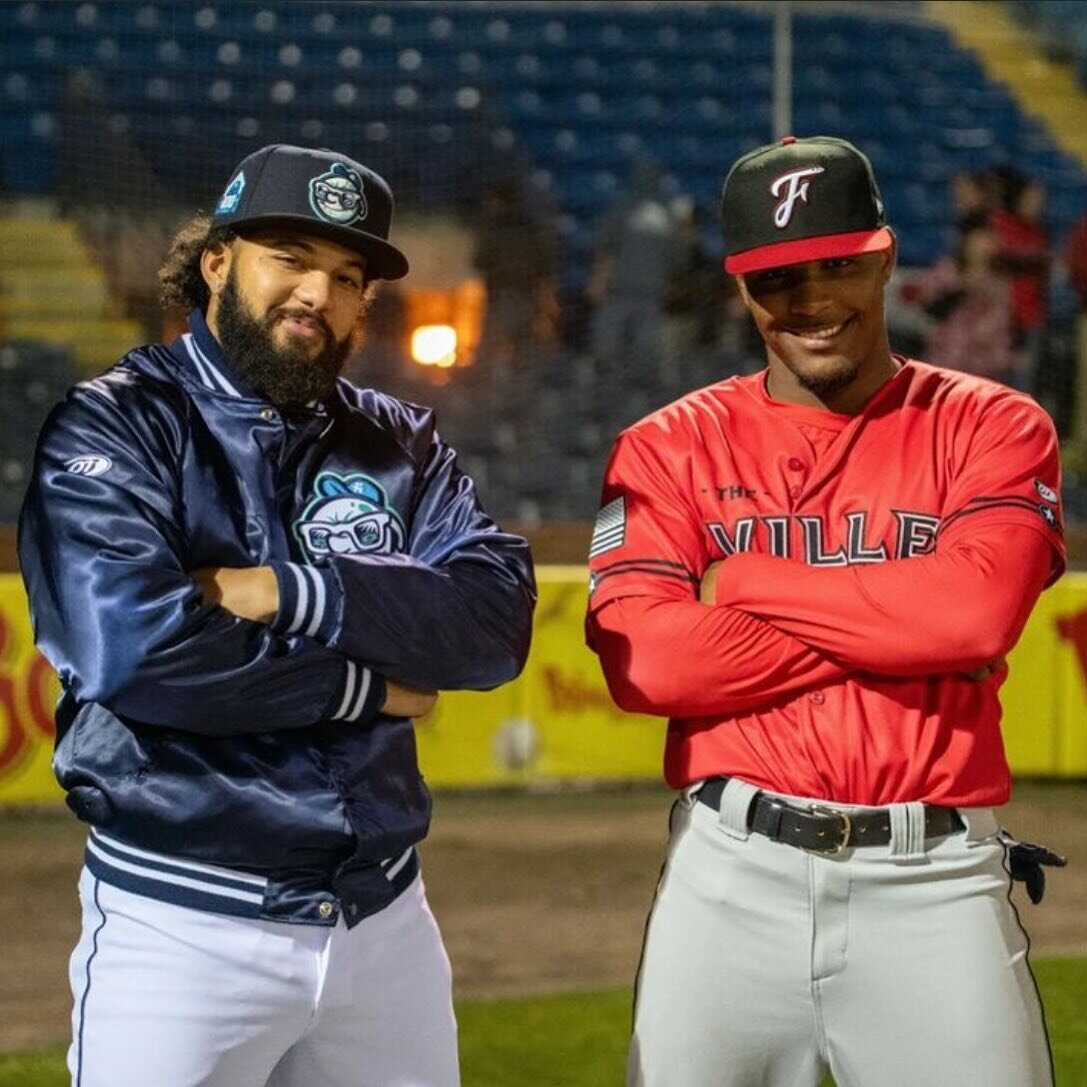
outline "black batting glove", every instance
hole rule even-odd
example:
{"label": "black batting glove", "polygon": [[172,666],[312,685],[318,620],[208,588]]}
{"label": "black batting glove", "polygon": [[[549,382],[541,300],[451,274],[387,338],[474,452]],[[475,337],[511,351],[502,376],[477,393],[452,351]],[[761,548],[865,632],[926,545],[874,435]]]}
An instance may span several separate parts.
{"label": "black batting glove", "polygon": [[1044,897],[1046,879],[1043,867],[1064,867],[1067,863],[1066,858],[1041,845],[1017,840],[1003,829],[998,838],[1006,848],[1010,875],[1014,881],[1023,882],[1031,902],[1038,905]]}

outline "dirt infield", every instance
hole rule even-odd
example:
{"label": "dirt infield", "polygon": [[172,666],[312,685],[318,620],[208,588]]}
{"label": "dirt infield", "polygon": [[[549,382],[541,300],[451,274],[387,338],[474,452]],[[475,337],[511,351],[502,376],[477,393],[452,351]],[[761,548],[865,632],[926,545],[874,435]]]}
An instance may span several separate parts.
{"label": "dirt infield", "polygon": [[[662,858],[669,797],[662,789],[647,788],[580,794],[469,796],[449,794],[437,797],[434,830],[423,851],[428,894],[444,931],[461,996],[498,996],[629,984],[636,966],[643,926]],[[69,1012],[65,961],[78,933],[75,888],[84,835],[74,818],[64,813],[6,813],[0,821],[0,1052],[58,1041],[66,1037]],[[1041,840],[1069,856],[1069,868],[1051,877],[1045,903],[1035,908],[1017,891],[1021,915],[1032,936],[1035,955],[1087,955],[1087,784],[1051,785],[1021,783],[1004,816],[1006,824],[1022,837]]]}

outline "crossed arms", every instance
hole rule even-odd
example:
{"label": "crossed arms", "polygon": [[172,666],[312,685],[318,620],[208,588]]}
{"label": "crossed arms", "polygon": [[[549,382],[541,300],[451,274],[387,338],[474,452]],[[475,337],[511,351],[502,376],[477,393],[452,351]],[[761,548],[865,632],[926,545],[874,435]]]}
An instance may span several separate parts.
{"label": "crossed arms", "polygon": [[[984,678],[1015,643],[1041,590],[1056,567],[1054,540],[1037,508],[1012,497],[1007,505],[965,505],[965,514],[948,519],[931,554],[867,565],[820,567],[763,554],[741,553],[713,562],[699,518],[683,501],[664,459],[634,437],[622,439],[610,466],[607,496],[623,493],[627,515],[623,546],[600,555],[591,563],[596,581],[587,621],[588,644],[598,653],[613,699],[626,710],[670,717],[725,716],[749,711],[860,671],[895,677],[953,674]],[[1025,472],[1039,470],[1027,462]]]}
{"label": "crossed arms", "polygon": [[[192,572],[191,576],[199,588],[205,605],[221,607],[241,619],[268,625],[274,621],[280,610],[280,595],[276,575],[270,565],[244,568],[206,567]],[[437,701],[437,692],[417,689],[385,678],[385,696],[380,711],[384,715],[415,718],[426,714]]]}
{"label": "crossed arms", "polygon": [[[160,402],[128,401],[132,385],[116,380],[107,391],[80,386],[46,425],[20,523],[20,559],[39,645],[71,696],[141,722],[211,735],[269,732],[334,720],[364,725],[382,711],[408,714],[428,704],[427,692],[454,687],[485,688],[507,681],[521,669],[527,651],[535,593],[526,542],[501,532],[482,514],[469,481],[456,470],[454,454],[435,437],[421,439],[409,555],[344,556],[320,574],[326,610],[298,631],[281,615],[266,623],[276,604],[264,596],[268,566],[284,586],[299,577],[297,564],[273,562],[224,576],[208,568],[208,557],[239,567],[249,559],[243,542],[232,543],[229,533],[193,561],[177,451],[184,442],[183,423]],[[70,472],[65,465],[89,447],[111,464],[108,472],[95,477]]]}
{"label": "crossed arms", "polygon": [[932,555],[869,566],[824,569],[766,555],[738,554],[708,567],[699,587],[701,600],[635,596],[611,599],[589,617],[590,642],[598,653],[614,700],[627,711],[674,717],[725,715],[748,711],[785,696],[862,671],[898,677],[956,672],[982,679],[1014,645],[1051,570],[1051,549],[1044,536],[1027,527],[1002,525],[987,538],[958,542]]}

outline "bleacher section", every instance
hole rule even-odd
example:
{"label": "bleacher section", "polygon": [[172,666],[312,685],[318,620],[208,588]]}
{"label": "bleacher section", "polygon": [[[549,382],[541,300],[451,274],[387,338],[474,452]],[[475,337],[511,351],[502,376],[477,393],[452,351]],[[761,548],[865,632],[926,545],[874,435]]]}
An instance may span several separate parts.
{"label": "bleacher section", "polygon": [[1087,2],[1083,0],[1009,0],[1007,5],[1013,17],[1037,36],[1048,56],[1059,61],[1073,63],[1083,85],[1087,88]]}
{"label": "bleacher section", "polygon": [[64,348],[89,372],[108,366],[142,338],[138,324],[118,314],[102,269],[79,236],[72,221],[47,218],[38,213],[0,219],[0,330],[6,340],[49,342]]}
{"label": "bleacher section", "polygon": [[[554,198],[575,257],[583,255],[595,218],[614,201],[633,158],[648,154],[666,167],[668,188],[712,208],[725,163],[771,136],[772,20],[767,11],[727,3],[591,6],[397,3],[63,3],[38,1],[0,4],[2,186],[12,192],[47,192],[66,180],[63,151],[73,99],[97,102],[113,130],[140,148],[167,193],[201,202],[235,161],[253,147],[276,140],[351,147],[389,174],[403,202],[456,204],[496,160],[518,158]],[[881,171],[890,217],[900,227],[905,264],[927,264],[945,251],[948,239],[947,178],[959,168],[1027,160],[1049,187],[1053,227],[1058,231],[1087,200],[1084,174],[982,69],[972,55],[955,48],[946,30],[920,20],[809,14],[800,6],[794,19],[795,131],[839,133],[864,145]]]}
{"label": "bleacher section", "polygon": [[29,454],[33,450],[37,434],[51,407],[62,398],[67,388],[80,378],[79,371],[70,354],[62,348],[10,339],[0,345],[0,525],[16,521],[28,480]]}

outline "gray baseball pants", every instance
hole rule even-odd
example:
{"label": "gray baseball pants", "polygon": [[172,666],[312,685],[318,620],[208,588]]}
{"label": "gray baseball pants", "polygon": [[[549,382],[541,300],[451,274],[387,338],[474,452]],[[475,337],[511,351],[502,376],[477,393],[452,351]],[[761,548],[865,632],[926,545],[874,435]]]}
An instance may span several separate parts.
{"label": "gray baseball pants", "polygon": [[673,809],[670,849],[647,929],[638,981],[627,1087],[816,1087],[829,1068],[838,1087],[1052,1087],[1053,1075],[1042,1010],[1027,960],[1028,941],[1009,898],[1010,880],[992,809],[959,809],[966,830],[924,841],[921,804],[894,805],[890,845],[853,848],[834,856],[817,855],[746,831],[744,820],[754,787],[733,779],[726,787],[717,811],[684,793]]}

